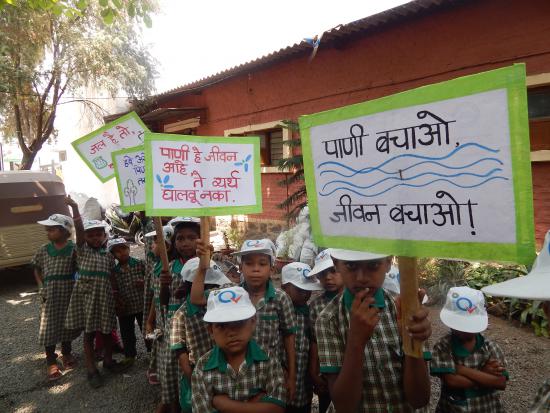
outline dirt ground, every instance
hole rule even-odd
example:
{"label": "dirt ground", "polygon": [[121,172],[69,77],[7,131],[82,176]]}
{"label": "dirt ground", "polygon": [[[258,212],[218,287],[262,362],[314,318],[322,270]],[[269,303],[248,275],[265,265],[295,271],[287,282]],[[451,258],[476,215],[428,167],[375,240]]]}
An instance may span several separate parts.
{"label": "dirt ground", "polygon": [[[82,342],[81,337],[74,342],[74,349],[80,363],[77,369],[68,373],[54,385],[45,381],[45,362],[42,350],[37,345],[38,319],[38,300],[36,288],[28,272],[10,272],[0,271],[0,359],[3,363],[0,372],[0,412],[15,412],[20,413],[81,411],[90,412],[152,412],[159,397],[159,389],[148,384],[145,373],[148,363],[143,343],[139,343],[137,363],[123,376],[106,376],[106,384],[102,389],[92,391],[86,382],[83,366]],[[550,374],[550,340],[534,336],[530,330],[515,326],[504,320],[491,317],[487,336],[500,344],[507,358],[511,379],[507,389],[502,396],[507,412],[525,412],[538,387]],[[447,332],[439,320],[439,309],[431,308],[431,318],[434,330],[432,343]],[[433,378],[431,412],[435,406],[439,395],[439,380]]]}

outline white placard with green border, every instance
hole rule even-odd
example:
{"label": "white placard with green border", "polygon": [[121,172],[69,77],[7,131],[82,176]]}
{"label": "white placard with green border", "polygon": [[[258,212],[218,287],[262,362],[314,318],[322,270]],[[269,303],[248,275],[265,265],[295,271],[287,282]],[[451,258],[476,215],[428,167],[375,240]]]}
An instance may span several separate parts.
{"label": "white placard with green border", "polygon": [[135,112],[131,112],[78,139],[72,142],[72,146],[100,181],[105,182],[114,177],[115,171],[111,156],[112,152],[123,149],[136,146],[143,144],[144,137],[144,133],[150,131]]}
{"label": "white placard with green border", "polygon": [[412,257],[442,257],[462,259],[504,261],[531,264],[535,254],[531,170],[525,76],[525,65],[512,66],[431,85],[375,100],[301,117],[300,122],[308,199],[314,238],[318,245],[363,250]]}
{"label": "white placard with green border", "polygon": [[145,182],[145,161],[144,146],[140,145],[134,147],[123,149],[112,153],[112,160],[115,170],[115,174],[120,201],[120,208],[125,212],[140,211],[145,210],[146,189]]}
{"label": "white placard with green border", "polygon": [[173,216],[178,215],[207,216],[262,213],[261,173],[260,168],[260,137],[233,137],[229,138],[145,133],[146,175],[146,211],[149,216]]}

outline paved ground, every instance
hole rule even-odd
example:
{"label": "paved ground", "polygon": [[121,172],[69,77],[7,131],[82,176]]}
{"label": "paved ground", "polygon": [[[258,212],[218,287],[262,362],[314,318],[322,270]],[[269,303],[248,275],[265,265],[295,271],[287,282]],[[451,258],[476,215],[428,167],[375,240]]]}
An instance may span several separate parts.
{"label": "paved ground", "polygon": [[[101,389],[92,391],[87,384],[82,366],[67,374],[52,386],[45,381],[45,363],[42,351],[37,345],[38,317],[38,297],[32,278],[28,272],[0,272],[0,355],[3,365],[0,371],[0,412],[15,412],[19,413],[83,411],[88,412],[152,412],[158,397],[158,388],[148,385],[144,373],[148,365],[142,342],[139,346],[139,355],[135,366],[127,374],[120,376],[107,376],[107,385]],[[518,328],[503,320],[492,318],[487,335],[500,343],[508,359],[511,378],[508,388],[502,396],[508,412],[525,412],[539,384],[550,375],[550,340],[536,337],[529,330]],[[447,331],[439,321],[438,309],[431,309],[434,328],[434,341]],[[79,338],[73,345],[79,361],[83,363],[82,342]],[[439,391],[439,380],[433,380],[432,409],[436,403]]]}

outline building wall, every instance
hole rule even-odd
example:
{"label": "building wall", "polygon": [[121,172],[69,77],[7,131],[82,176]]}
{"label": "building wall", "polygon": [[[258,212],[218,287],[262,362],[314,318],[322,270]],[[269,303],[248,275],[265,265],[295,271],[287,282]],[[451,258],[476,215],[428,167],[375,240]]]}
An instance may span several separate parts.
{"label": "building wall", "polygon": [[[224,130],[282,119],[296,119],[302,115],[360,102],[448,79],[492,69],[520,62],[526,62],[528,75],[550,72],[550,44],[547,37],[550,32],[550,3],[546,0],[532,0],[525,2],[510,0],[487,0],[483,1],[466,1],[453,7],[388,25],[359,39],[346,40],[335,47],[321,45],[315,59],[309,64],[306,56],[293,58],[209,86],[199,94],[175,97],[161,103],[164,107],[187,106],[207,107],[206,123],[199,128],[198,133],[206,135],[222,135]],[[278,214],[271,208],[273,203],[280,202],[287,193],[271,184],[276,176],[264,176],[262,182],[267,185],[263,190],[270,195],[264,199],[265,212],[261,217],[274,217]],[[537,211],[537,235],[545,224],[547,229],[550,218],[550,199],[538,202],[545,211]],[[535,185],[537,192],[544,186],[544,179],[550,180],[548,165],[533,170],[541,185]]]}

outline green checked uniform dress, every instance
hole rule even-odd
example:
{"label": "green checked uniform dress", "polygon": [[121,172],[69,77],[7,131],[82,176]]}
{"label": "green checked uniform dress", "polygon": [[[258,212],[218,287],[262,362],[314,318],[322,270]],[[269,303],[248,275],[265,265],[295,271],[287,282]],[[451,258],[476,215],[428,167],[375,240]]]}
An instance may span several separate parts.
{"label": "green checked uniform dress", "polygon": [[308,305],[303,306],[294,306],[297,324],[295,343],[296,351],[296,374],[297,378],[296,389],[296,394],[294,399],[288,403],[290,406],[303,407],[311,404],[312,400],[312,384],[309,378],[308,363],[309,365],[309,350],[311,338],[311,328],[309,310]]}
{"label": "green checked uniform dress", "polygon": [[145,273],[145,265],[143,261],[130,256],[127,267],[123,267],[119,264],[115,264],[114,272],[118,288],[120,298],[124,304],[123,315],[129,315],[141,313],[143,310],[143,291],[135,284],[139,280],[143,280]]}
{"label": "green checked uniform dress", "polygon": [[212,404],[214,396],[220,394],[225,394],[232,400],[244,402],[260,392],[267,393],[260,401],[274,404],[284,408],[286,400],[286,390],[283,371],[279,361],[268,356],[255,341],[251,340],[248,345],[245,361],[236,372],[227,362],[223,353],[220,348],[216,346],[199,360],[192,376],[192,405],[193,413],[211,413],[216,411]]}
{"label": "green checked uniform dress", "polygon": [[[370,340],[365,347],[365,359],[362,368],[363,377],[362,396],[357,412],[368,413],[412,412],[415,410],[406,402],[403,387],[403,362],[402,343],[398,328],[395,302],[392,296],[380,287],[375,294],[375,306],[380,309],[379,315],[380,319]],[[350,312],[354,296],[346,288],[343,293],[329,303],[318,317],[315,327],[320,365],[320,372],[324,374],[338,374],[343,366],[346,343],[350,322]],[[328,412],[335,412],[334,407],[331,403]]]}
{"label": "green checked uniform dress", "polygon": [[178,400],[178,393],[179,371],[176,352],[171,350],[170,345],[170,330],[171,320],[173,316],[182,304],[182,300],[175,298],[174,294],[179,287],[183,285],[183,281],[181,275],[181,271],[185,262],[181,259],[177,259],[170,262],[170,269],[172,276],[172,282],[169,288],[170,296],[167,311],[162,308],[160,302],[160,278],[162,263],[159,261],[155,267],[152,285],[154,294],[153,299],[156,310],[156,326],[163,331],[163,336],[157,344],[157,359],[158,373],[161,390],[161,399],[162,403],[166,404],[174,402]]}
{"label": "green checked uniform dress", "polygon": [[74,286],[64,326],[69,329],[75,329],[89,333],[99,331],[104,334],[110,334],[117,326],[115,310],[115,303],[110,278],[115,265],[115,258],[105,248],[94,249],[85,244],[76,247],[77,263],[79,276]]}
{"label": "green checked uniform dress", "polygon": [[311,340],[316,341],[315,331],[314,327],[317,320],[319,316],[324,309],[338,294],[337,292],[330,292],[326,291],[312,298],[308,304],[309,308],[309,313],[311,328]]}
{"label": "green checked uniform dress", "polygon": [[550,378],[543,383],[543,385],[538,389],[537,393],[528,413],[550,413]]}
{"label": "green checked uniform dress", "polygon": [[[499,346],[477,333],[475,347],[471,353],[461,345],[459,341],[449,333],[438,341],[433,348],[430,369],[432,375],[452,374],[456,372],[456,365],[459,364],[471,368],[480,370],[490,358],[495,359],[506,368],[506,360]],[[452,389],[447,387],[442,384],[442,389],[436,412],[461,413],[471,412],[500,413],[505,411],[501,402],[498,391],[484,388],[474,389]],[[504,370],[504,374],[508,379],[508,373]]]}
{"label": "green checked uniform dress", "polygon": [[[142,325],[145,327],[153,298],[152,282],[153,270],[158,259],[152,251],[153,237],[144,237],[145,268],[145,272],[143,296],[143,321]],[[142,220],[143,235],[155,230],[154,222],[152,218],[146,217],[144,224]]]}
{"label": "green checked uniform dress", "polygon": [[76,270],[75,247],[73,242],[69,240],[66,246],[61,249],[57,250],[52,242],[39,248],[31,262],[33,266],[40,270],[43,276],[44,285],[40,293],[41,297],[39,340],[39,346],[51,346],[62,342],[71,341],[79,335],[79,331],[69,330],[64,327],[65,319],[74,285],[74,277]]}
{"label": "green checked uniform dress", "polygon": [[[296,333],[296,319],[292,302],[288,295],[283,291],[274,287],[271,280],[268,280],[265,295],[256,304],[257,315],[256,313],[257,323],[253,338],[261,348],[265,350],[271,358],[283,362],[286,358],[286,354],[282,338],[285,336]],[[246,282],[241,285],[247,292]]]}

